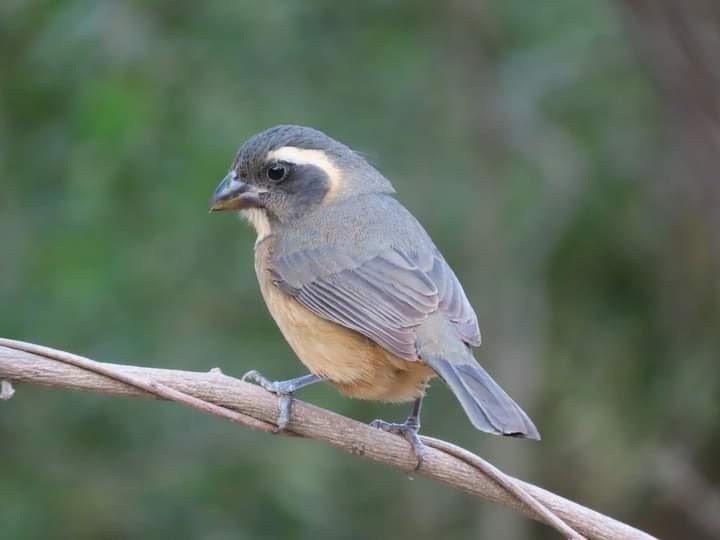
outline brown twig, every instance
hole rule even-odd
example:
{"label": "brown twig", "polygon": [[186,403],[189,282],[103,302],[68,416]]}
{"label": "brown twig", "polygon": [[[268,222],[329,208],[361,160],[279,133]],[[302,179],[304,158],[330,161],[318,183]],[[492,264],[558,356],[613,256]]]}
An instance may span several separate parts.
{"label": "brown twig", "polygon": [[276,431],[276,426],[228,408],[222,407],[180,391],[151,379],[128,373],[109,365],[70,353],[30,343],[10,340],[0,339],[0,345],[51,359],[99,374],[127,384],[155,395],[160,398],[181,403],[204,412],[218,416],[240,424],[246,427],[253,428],[272,433]]}
{"label": "brown twig", "polygon": [[[277,413],[277,398],[260,388],[214,371],[203,373],[148,368],[102,363],[42,346],[0,338],[0,379],[18,383],[29,383],[109,394],[169,399],[267,432],[274,430]],[[473,454],[446,442],[426,437],[425,441],[431,448],[418,473],[470,493],[514,508],[537,520],[553,526],[568,538],[611,538],[648,539],[652,537],[636,529],[534,486],[508,476]],[[296,400],[288,430],[294,434],[323,441],[356,455],[361,455],[409,472],[414,469],[416,461],[409,445],[403,438],[378,430],[336,414]]]}

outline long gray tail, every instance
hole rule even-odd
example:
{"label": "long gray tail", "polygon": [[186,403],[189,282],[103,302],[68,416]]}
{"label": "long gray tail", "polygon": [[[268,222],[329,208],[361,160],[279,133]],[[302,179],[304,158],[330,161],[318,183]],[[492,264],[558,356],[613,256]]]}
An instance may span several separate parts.
{"label": "long gray tail", "polygon": [[463,344],[462,349],[458,347],[451,347],[448,353],[440,354],[436,351],[423,353],[421,347],[420,356],[447,384],[458,399],[470,420],[477,429],[494,434],[540,440],[540,435],[536,427],[526,414],[474,359],[470,350]]}
{"label": "long gray tail", "polygon": [[447,384],[458,399],[470,420],[477,429],[495,434],[540,440],[540,435],[536,427],[526,414],[474,359],[468,350],[468,358],[449,360],[437,355],[429,355],[422,357]]}

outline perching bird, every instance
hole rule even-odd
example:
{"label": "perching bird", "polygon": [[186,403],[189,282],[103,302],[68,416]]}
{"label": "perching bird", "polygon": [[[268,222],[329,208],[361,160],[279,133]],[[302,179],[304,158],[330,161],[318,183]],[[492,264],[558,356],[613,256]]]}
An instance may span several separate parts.
{"label": "perching bird", "polygon": [[412,413],[404,424],[392,424],[377,420],[372,425],[404,435],[412,444],[420,462],[424,451],[418,435],[421,404],[428,381],[437,375],[448,385],[476,428],[494,434],[539,439],[539,432],[526,414],[476,361],[470,348],[480,345],[481,338],[476,316],[456,276],[419,222],[394,197],[392,184],[359,154],[316,129],[282,124],[255,135],[241,146],[229,172],[212,195],[210,211],[237,210],[253,224],[258,234],[255,250],[255,268],[263,298],[286,340],[311,373],[292,380],[271,382],[254,370],[245,376],[282,397],[278,425],[282,430],[289,421],[290,394],[300,388],[323,379],[350,397],[391,402],[415,401]]}

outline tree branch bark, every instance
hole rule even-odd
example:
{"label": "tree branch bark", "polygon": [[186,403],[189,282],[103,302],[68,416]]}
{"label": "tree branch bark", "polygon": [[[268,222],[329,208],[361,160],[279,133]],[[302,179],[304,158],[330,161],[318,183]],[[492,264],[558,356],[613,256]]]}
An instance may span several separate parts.
{"label": "tree branch bark", "polygon": [[[648,534],[533,485],[505,475],[473,454],[451,444],[427,437],[422,438],[430,448],[419,470],[415,471],[416,459],[409,445],[405,439],[298,400],[294,400],[288,434],[322,441],[354,455],[365,457],[409,473],[414,472],[471,494],[512,508],[534,519],[551,525],[570,538],[581,538],[579,533],[590,539],[653,539]],[[32,384],[120,396],[171,399],[264,431],[272,431],[277,415],[278,398],[259,387],[225,375],[215,370],[205,373],[101,363],[39,346],[0,338],[0,380],[21,384]],[[522,502],[528,493],[534,501]]]}

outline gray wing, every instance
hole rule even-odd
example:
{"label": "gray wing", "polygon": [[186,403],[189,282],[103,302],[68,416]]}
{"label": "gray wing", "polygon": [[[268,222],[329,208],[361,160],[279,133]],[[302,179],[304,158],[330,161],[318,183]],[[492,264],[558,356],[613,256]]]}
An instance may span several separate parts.
{"label": "gray wing", "polygon": [[369,258],[353,256],[336,246],[324,246],[295,252],[274,259],[272,265],[273,280],[277,286],[319,316],[357,331],[393,353],[408,360],[417,360],[416,329],[432,314],[439,310],[451,321],[460,338],[469,345],[478,346],[481,340],[476,316],[458,280],[437,249],[425,250],[421,253],[410,253],[398,247],[389,247]]}

